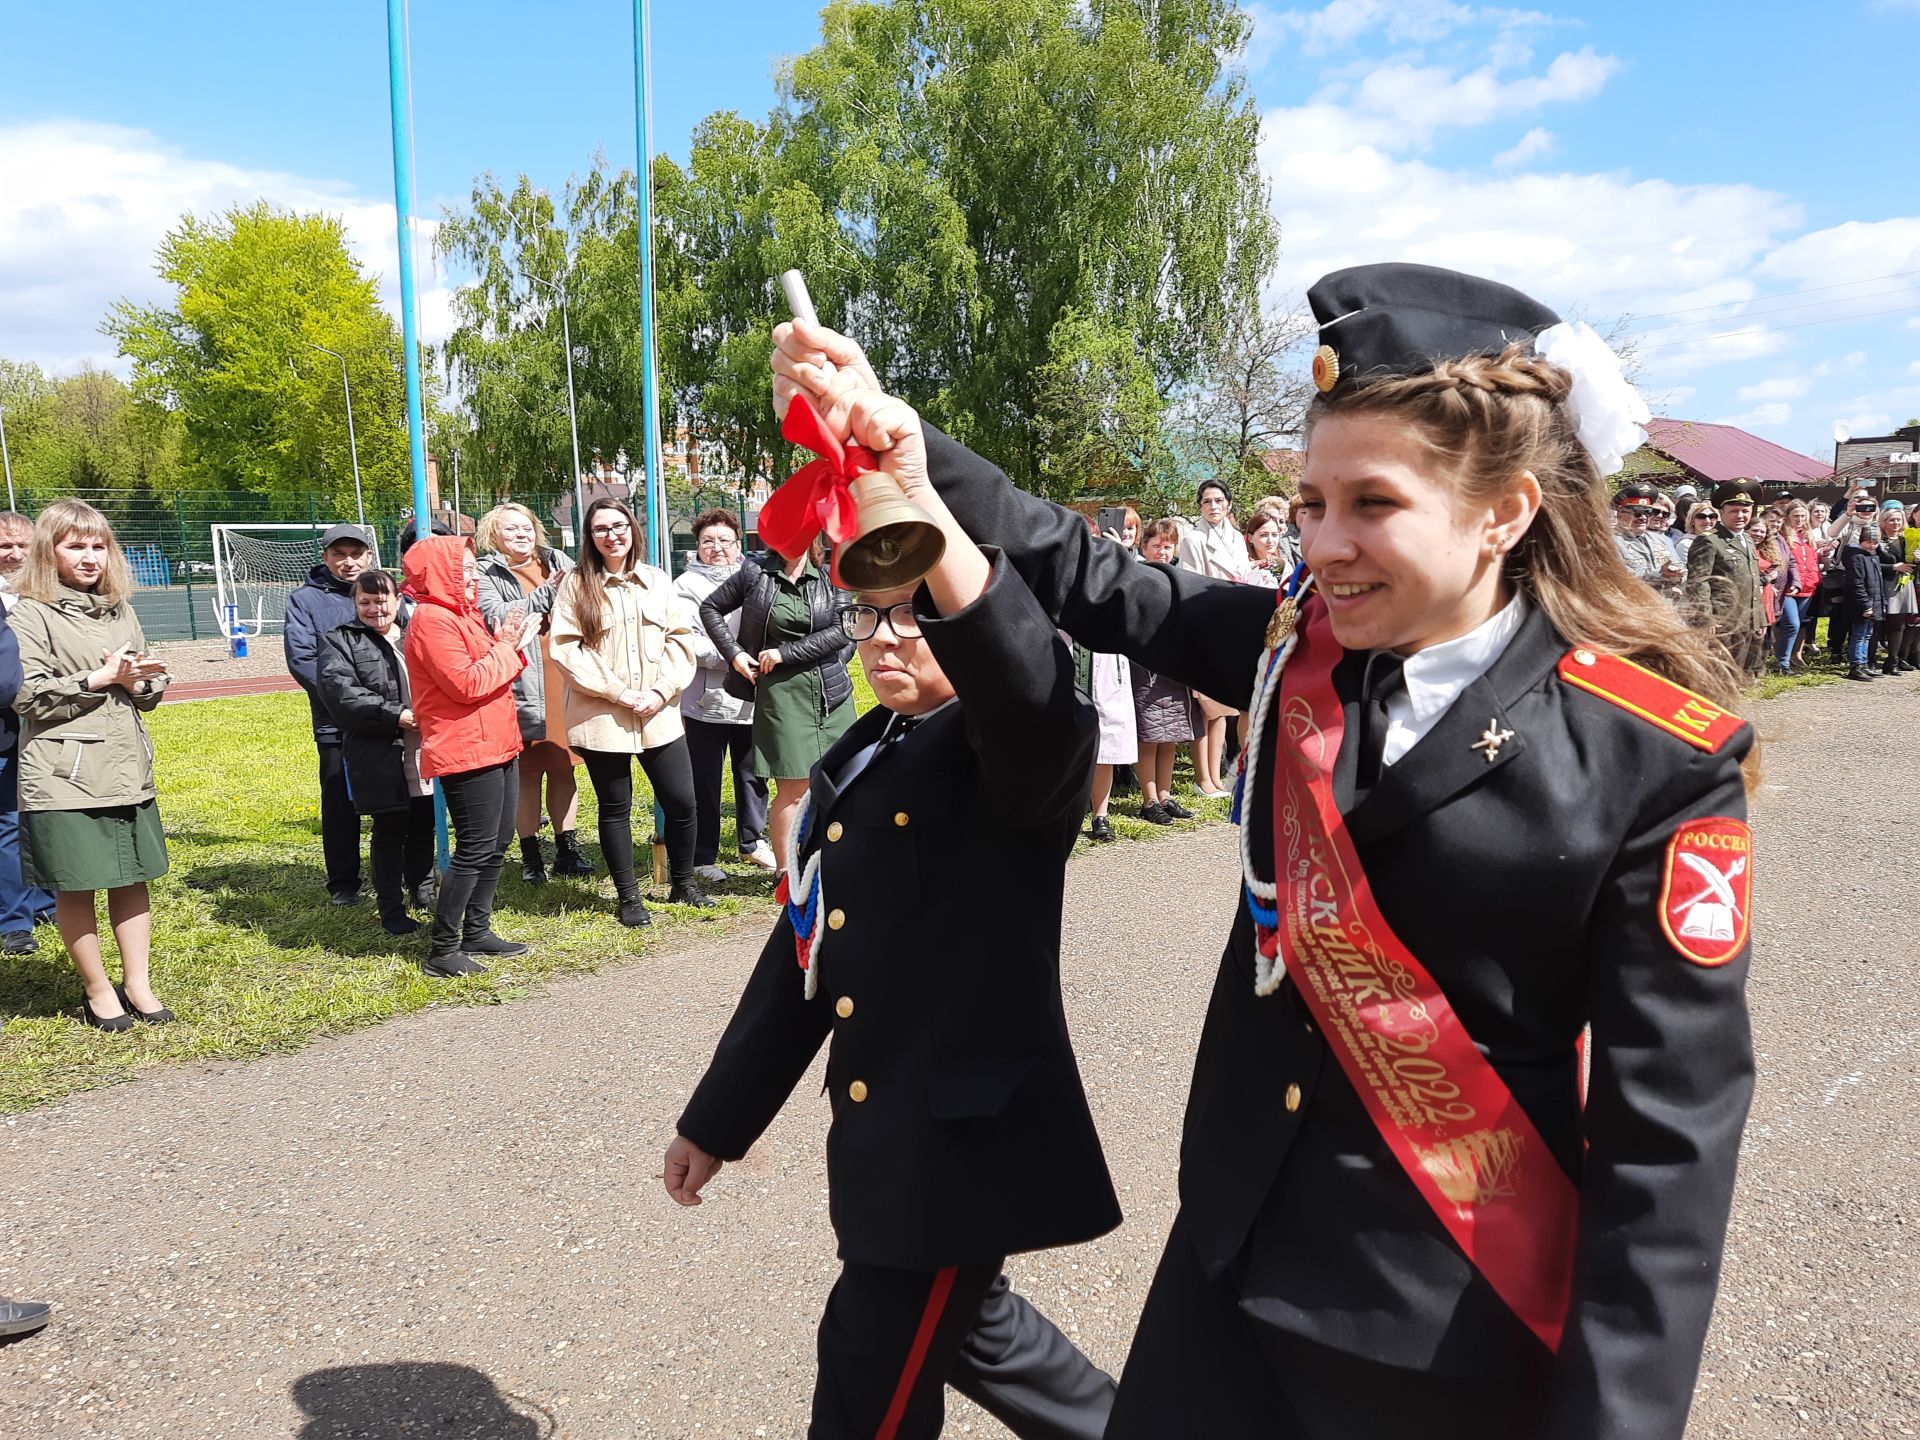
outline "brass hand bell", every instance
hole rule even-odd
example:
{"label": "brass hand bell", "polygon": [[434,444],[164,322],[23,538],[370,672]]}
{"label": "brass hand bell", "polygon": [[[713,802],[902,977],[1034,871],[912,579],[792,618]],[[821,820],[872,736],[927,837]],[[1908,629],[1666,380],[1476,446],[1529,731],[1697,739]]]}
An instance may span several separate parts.
{"label": "brass hand bell", "polygon": [[[887,591],[914,586],[939,563],[945,551],[945,537],[939,528],[890,475],[873,470],[852,481],[849,488],[857,510],[858,532],[835,556],[835,573],[842,584],[860,591]],[[818,320],[803,277],[798,270],[783,271],[780,280],[793,317],[818,325]]]}

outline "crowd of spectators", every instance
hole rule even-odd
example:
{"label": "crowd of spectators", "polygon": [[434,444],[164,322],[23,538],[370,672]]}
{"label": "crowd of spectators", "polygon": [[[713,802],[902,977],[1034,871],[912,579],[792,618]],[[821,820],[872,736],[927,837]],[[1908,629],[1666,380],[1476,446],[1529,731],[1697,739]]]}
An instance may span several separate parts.
{"label": "crowd of spectators", "polygon": [[1920,612],[1910,556],[1920,551],[1920,529],[1910,529],[1908,510],[1900,500],[1879,501],[1863,486],[1850,489],[1835,512],[1826,503],[1782,495],[1763,501],[1758,479],[1720,484],[1707,500],[1685,485],[1670,493],[1643,481],[1629,482],[1615,493],[1616,546],[1627,569],[1679,607],[1695,625],[1714,629],[1743,673],[1753,680],[1766,673],[1795,674],[1817,657],[1818,622],[1825,619],[1827,656],[1857,682],[1914,669],[1920,660]]}

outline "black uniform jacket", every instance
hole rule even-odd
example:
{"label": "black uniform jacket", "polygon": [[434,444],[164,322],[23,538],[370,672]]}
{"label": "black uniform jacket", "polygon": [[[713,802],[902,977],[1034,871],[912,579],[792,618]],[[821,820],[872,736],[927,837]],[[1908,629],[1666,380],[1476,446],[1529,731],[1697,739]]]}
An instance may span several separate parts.
{"label": "black uniform jacket", "polygon": [[[1579,1222],[1572,1305],[1557,1359],[1524,1329],[1451,1239],[1387,1148],[1290,981],[1269,998],[1255,998],[1252,922],[1239,906],[1205,1022],[1184,1129],[1180,1192],[1189,1227],[1211,1272],[1235,1265],[1245,1309],[1270,1324],[1388,1364],[1490,1377],[1551,1366],[1552,1436],[1680,1440],[1712,1306],[1753,1067],[1744,996],[1746,948],[1715,969],[1682,958],[1659,923],[1667,847],[1684,819],[1746,814],[1739,760],[1752,742],[1747,728],[1712,755],[1556,675],[1568,646],[1536,607],[1502,656],[1355,807],[1351,746],[1338,757],[1334,788],[1383,917],[1434,976],[1463,1023],[1579,1187]],[[979,540],[1000,543],[1050,616],[1092,649],[1121,652],[1231,704],[1247,705],[1275,593],[1143,563],[1088,536],[1083,519],[1016,491],[994,467],[941,434],[929,434],[932,477],[959,519]],[[1271,876],[1272,724],[1248,810],[1259,872]],[[1334,672],[1353,737],[1365,654],[1351,654]],[[1575,1045],[1592,1024],[1592,1085],[1582,1114]],[[1490,723],[1513,732],[1491,763],[1471,747]],[[1304,1092],[1297,1110],[1282,1103],[1289,1084]]]}
{"label": "black uniform jacket", "polygon": [[316,697],[339,730],[350,798],[360,815],[407,808],[411,800],[404,765],[404,736],[398,719],[407,706],[395,647],[403,643],[403,632],[396,628],[389,642],[356,619],[323,634],[318,645]]}
{"label": "black uniform jacket", "polygon": [[1070,1044],[1059,987],[1059,946],[1065,867],[1085,811],[1097,736],[1093,708],[1075,689],[1070,653],[1012,569],[996,556],[988,593],[955,616],[934,618],[924,589],[918,599],[924,634],[960,697],[875,758],[842,794],[833,783],[850,759],[879,739],[891,715],[882,707],[864,714],[813,770],[805,855],[823,847],[819,991],[806,1001],[790,923],[783,914],[678,1128],[696,1146],[725,1159],[740,1158],[772,1121],[830,1032],[827,1084],[834,1115],[827,1142],[831,1216],[843,1260],[907,1269],[931,1269],[1087,1240],[1113,1229],[1121,1218]]}

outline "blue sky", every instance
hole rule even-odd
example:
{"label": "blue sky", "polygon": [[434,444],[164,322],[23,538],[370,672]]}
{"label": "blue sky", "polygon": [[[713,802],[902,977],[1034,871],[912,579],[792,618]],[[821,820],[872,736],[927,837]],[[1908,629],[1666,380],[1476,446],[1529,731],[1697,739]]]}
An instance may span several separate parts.
{"label": "blue sky", "polygon": [[[1733,422],[1812,454],[1828,453],[1835,421],[1867,434],[1920,413],[1920,235],[1910,94],[1900,59],[1920,49],[1920,0],[1677,5],[1595,0],[1518,10],[1427,0],[1343,0],[1291,7],[1262,0],[1244,62],[1266,123],[1262,154],[1284,236],[1276,302],[1337,265],[1404,257],[1497,275],[1606,330],[1627,318],[1646,390],[1662,414]],[[343,215],[363,260],[389,278],[394,270],[383,6],[376,0],[303,7],[205,0],[186,6],[0,0],[0,353],[60,368],[113,359],[95,327],[113,298],[154,296],[152,246],[184,209],[212,210],[258,196]],[[634,159],[630,4],[569,0],[533,7],[490,0],[413,0],[415,115],[421,213],[461,199],[482,169],[557,187],[599,147],[619,165]],[[683,157],[692,126],[717,108],[764,115],[778,61],[818,37],[814,6],[765,0],[664,1],[656,6],[653,73],[658,148]],[[445,327],[445,280],[422,299],[427,331]]]}

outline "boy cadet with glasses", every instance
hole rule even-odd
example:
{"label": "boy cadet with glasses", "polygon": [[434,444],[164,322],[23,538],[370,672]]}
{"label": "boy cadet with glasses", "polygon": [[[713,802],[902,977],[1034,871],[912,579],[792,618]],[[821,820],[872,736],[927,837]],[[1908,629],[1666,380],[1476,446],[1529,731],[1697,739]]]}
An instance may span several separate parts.
{"label": "boy cadet with glasses", "polygon": [[[675,1201],[692,1206],[725,1160],[739,1159],[766,1129],[828,1038],[830,1216],[843,1265],[820,1326],[810,1440],[935,1437],[950,1383],[1023,1437],[1100,1437],[1115,1386],[1007,1284],[1001,1268],[1008,1254],[1092,1240],[1121,1219],[1071,1048],[1058,982],[1063,876],[1087,803],[1098,732],[1092,705],[1076,690],[1071,653],[1011,567],[978,549],[938,505],[947,550],[923,588],[861,594],[840,616],[879,701],[814,767],[781,893],[785,908],[666,1154],[664,1182]],[[895,474],[925,475],[920,423],[909,407],[872,392],[854,402],[853,432]]]}

